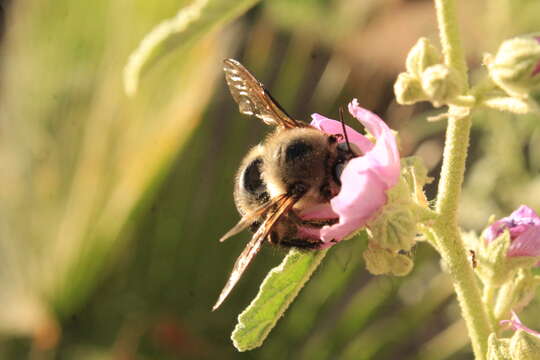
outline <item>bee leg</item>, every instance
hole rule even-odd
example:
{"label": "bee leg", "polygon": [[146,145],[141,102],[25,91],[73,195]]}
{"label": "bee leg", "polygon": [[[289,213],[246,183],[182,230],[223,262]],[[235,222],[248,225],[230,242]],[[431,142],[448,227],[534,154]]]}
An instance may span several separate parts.
{"label": "bee leg", "polygon": [[288,213],[288,217],[295,225],[300,226],[304,226],[316,228],[321,228],[326,225],[332,225],[336,224],[339,220],[340,219],[312,219],[308,220],[302,219],[295,213],[292,211]]}
{"label": "bee leg", "polygon": [[286,238],[288,239],[283,239],[282,238],[278,245],[288,248],[297,248],[303,250],[316,250],[320,248],[322,244],[322,241],[310,241],[302,239]]}

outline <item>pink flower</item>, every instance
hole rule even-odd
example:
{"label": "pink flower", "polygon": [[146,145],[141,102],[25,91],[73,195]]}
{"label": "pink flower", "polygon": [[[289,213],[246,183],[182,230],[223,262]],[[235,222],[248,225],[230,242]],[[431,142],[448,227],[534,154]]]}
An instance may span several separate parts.
{"label": "pink flower", "polygon": [[[334,225],[324,227],[318,231],[319,238],[330,246],[333,242],[339,241],[355,232],[366,225],[369,220],[376,215],[387,202],[387,191],[397,183],[400,175],[400,159],[395,136],[389,127],[378,116],[367,110],[360,107],[355,98],[348,106],[350,114],[362,123],[377,142],[372,142],[365,136],[348,127],[346,131],[350,142],[356,144],[363,154],[350,160],[343,171],[340,179],[342,184],[340,191],[330,202],[331,212],[339,217],[339,222]],[[313,114],[311,125],[329,134],[343,134],[341,123],[324,117],[318,114]],[[320,214],[327,213],[329,209],[321,209]],[[302,215],[313,216],[318,214],[311,213]]]}
{"label": "pink flower", "polygon": [[539,338],[540,338],[540,332],[535,331],[529,328],[522,324],[516,313],[512,310],[512,316],[510,320],[504,320],[500,321],[500,325],[506,326],[514,330],[522,330],[530,334]]}
{"label": "pink flower", "polygon": [[501,219],[493,223],[485,230],[484,235],[485,240],[489,243],[493,241],[506,230],[509,231],[511,242],[507,255],[510,257],[527,256],[540,256],[540,218],[534,210],[524,205],[522,205],[509,216]]}

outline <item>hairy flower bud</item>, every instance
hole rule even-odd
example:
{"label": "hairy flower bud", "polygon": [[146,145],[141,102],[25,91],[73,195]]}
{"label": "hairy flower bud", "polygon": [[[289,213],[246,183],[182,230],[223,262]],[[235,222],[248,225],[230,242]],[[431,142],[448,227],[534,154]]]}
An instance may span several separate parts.
{"label": "hairy flower bud", "polygon": [[428,67],[422,74],[422,87],[427,96],[432,100],[435,106],[439,106],[451,101],[462,92],[462,88],[459,76],[453,69],[442,64],[438,64]]}
{"label": "hairy flower bud", "polygon": [[495,56],[489,55],[485,55],[484,62],[488,68],[491,79],[502,89],[512,96],[517,97],[527,97],[532,90],[540,86],[540,36],[526,36],[518,37],[504,41],[499,48]]}
{"label": "hairy flower bud", "polygon": [[413,262],[408,253],[402,252],[394,252],[390,250],[382,248],[370,242],[363,254],[366,263],[366,267],[369,272],[374,275],[391,274],[397,276],[405,276],[412,270]]}
{"label": "hairy flower bud", "polygon": [[427,38],[421,37],[409,52],[407,56],[406,62],[406,66],[407,72],[417,78],[420,78],[422,73],[429,67],[437,64],[441,62],[441,55],[438,49],[433,46]]}
{"label": "hairy flower bud", "polygon": [[498,339],[495,333],[491,333],[488,338],[488,347],[487,360],[511,360],[509,346],[510,348],[510,339]]}
{"label": "hairy flower bud", "polygon": [[496,221],[487,228],[484,232],[484,238],[488,244],[493,242],[507,230],[509,233],[511,244],[508,249],[507,257],[540,257],[540,218],[534,210],[524,205],[522,205],[509,216]]}
{"label": "hairy flower bud", "polygon": [[367,269],[373,274],[390,274],[401,276],[408,274],[412,268],[413,262],[410,253],[417,240],[418,225],[429,222],[434,218],[434,214],[429,208],[422,189],[429,179],[425,168],[418,157],[403,158],[401,164],[402,168],[399,182],[387,192],[388,200],[378,216],[369,221],[367,225],[370,242],[364,254]]}
{"label": "hairy flower bud", "polygon": [[477,272],[484,282],[493,285],[500,285],[513,279],[519,269],[529,269],[538,264],[540,257],[540,219],[533,210],[525,206],[521,207],[509,216],[493,222],[483,233],[482,238],[477,240],[476,248],[478,261]]}
{"label": "hairy flower bud", "polygon": [[512,316],[510,320],[503,320],[499,324],[508,326],[516,331],[510,339],[509,348],[510,359],[529,360],[538,360],[540,353],[540,333],[523,325],[515,312],[512,312]]}
{"label": "hairy flower bud", "polygon": [[402,177],[397,185],[388,192],[388,202],[379,216],[368,224],[371,240],[381,247],[396,252],[401,250],[408,251],[414,246],[415,242],[417,219],[414,211],[416,206],[412,200],[411,193],[404,179]]}
{"label": "hairy flower bud", "polygon": [[415,103],[419,101],[423,101],[428,99],[422,88],[420,80],[408,73],[400,73],[394,85],[394,91],[396,98],[397,102],[403,105],[410,105]]}
{"label": "hairy flower bud", "polygon": [[530,269],[519,269],[516,275],[504,284],[500,289],[498,295],[498,299],[493,310],[494,315],[496,319],[502,319],[510,317],[510,310],[519,311],[529,304],[536,294],[536,289],[540,283],[540,279],[534,276],[534,275]]}
{"label": "hairy flower bud", "polygon": [[540,355],[540,338],[527,332],[523,330],[518,330],[511,339],[510,344],[510,352],[512,359],[527,360],[538,360]]}

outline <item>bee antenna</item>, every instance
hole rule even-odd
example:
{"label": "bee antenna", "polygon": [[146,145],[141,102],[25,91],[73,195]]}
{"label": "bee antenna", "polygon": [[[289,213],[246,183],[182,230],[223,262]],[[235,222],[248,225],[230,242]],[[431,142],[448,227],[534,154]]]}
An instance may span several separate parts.
{"label": "bee antenna", "polygon": [[347,145],[348,151],[352,153],[351,147],[349,141],[343,116],[343,107],[340,107],[339,110],[339,117],[342,127],[343,132],[345,139]]}

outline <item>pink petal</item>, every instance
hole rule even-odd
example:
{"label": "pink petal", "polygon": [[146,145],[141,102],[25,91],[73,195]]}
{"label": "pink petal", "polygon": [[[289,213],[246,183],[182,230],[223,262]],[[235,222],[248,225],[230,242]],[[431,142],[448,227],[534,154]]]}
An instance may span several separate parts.
{"label": "pink petal", "polygon": [[510,215],[510,219],[522,224],[529,224],[540,225],[540,218],[536,212],[531,208],[525,205],[521,205],[519,208]]}
{"label": "pink petal", "polygon": [[[364,154],[349,161],[341,176],[342,187],[339,193],[330,202],[332,209],[339,217],[339,223],[331,226],[325,226],[320,231],[320,239],[332,245],[332,240],[339,241],[363,227],[387,202],[386,191],[398,182],[400,171],[400,160],[395,136],[389,127],[376,115],[360,107],[355,98],[348,106],[349,111],[355,118],[361,122],[376,140],[375,145],[364,136],[347,127],[347,132],[350,141],[356,144]],[[326,118],[315,113],[311,125],[327,133],[336,134],[342,134],[341,123]]]}
{"label": "pink petal", "polygon": [[538,332],[529,328],[522,324],[516,313],[512,310],[512,316],[511,320],[504,320],[500,321],[499,325],[507,326],[514,330],[522,330],[532,335],[536,336],[540,338],[540,332]]}
{"label": "pink petal", "polygon": [[497,238],[504,230],[507,226],[506,222],[502,220],[498,220],[490,225],[484,232],[483,235],[484,238],[488,244]]}
{"label": "pink petal", "polygon": [[356,98],[348,105],[349,112],[363,124],[366,128],[376,139],[376,143],[374,147],[369,153],[373,163],[374,169],[389,188],[394,186],[398,182],[400,171],[400,159],[395,136],[392,131],[381,118],[369,111],[360,107]]}
{"label": "pink petal", "polygon": [[488,243],[492,241],[500,235],[502,234],[505,229],[509,229],[511,240],[515,239],[532,226],[540,225],[540,218],[533,209],[522,204],[520,207],[507,217],[505,217],[491,224],[484,232],[484,237]]}
{"label": "pink petal", "polygon": [[512,241],[507,254],[509,257],[524,256],[540,256],[540,226],[532,226]]}
{"label": "pink petal", "polygon": [[386,193],[387,187],[385,183],[381,181],[377,173],[370,169],[371,159],[367,156],[356,158],[351,160],[344,170],[341,177],[342,187],[339,194],[331,200],[331,205],[335,212],[339,214],[339,223],[331,226],[325,226],[321,231],[321,239],[326,242],[333,240],[340,240],[364,226],[369,219],[386,203],[387,199]]}
{"label": "pink petal", "polygon": [[[313,121],[309,124],[316,128],[328,134],[339,134],[344,136],[341,122],[335,120],[329,119],[319,114],[316,113],[311,115]],[[348,138],[350,142],[358,146],[359,148],[364,154],[373,148],[374,144],[366,137],[350,127],[345,125]]]}

